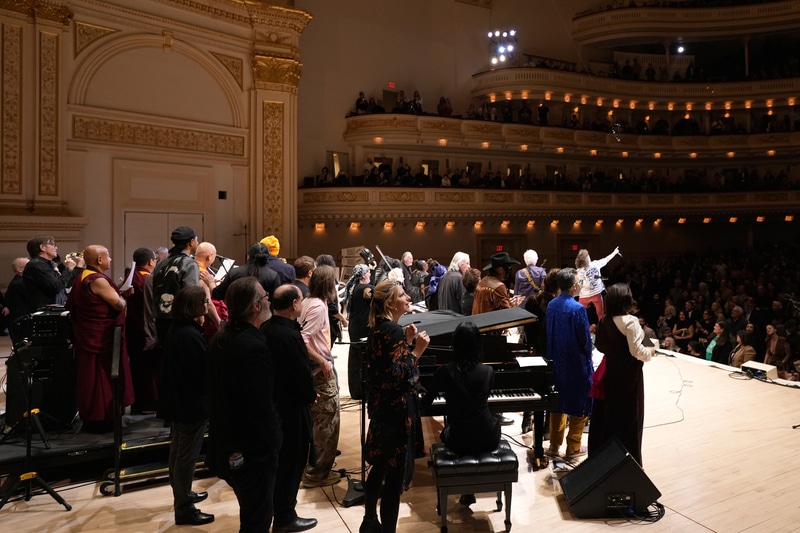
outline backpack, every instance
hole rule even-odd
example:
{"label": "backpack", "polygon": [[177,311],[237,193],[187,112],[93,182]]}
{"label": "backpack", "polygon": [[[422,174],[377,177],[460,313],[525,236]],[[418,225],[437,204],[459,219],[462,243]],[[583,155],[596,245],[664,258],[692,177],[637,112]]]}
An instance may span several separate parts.
{"label": "backpack", "polygon": [[166,258],[164,267],[157,272],[153,280],[153,288],[154,316],[158,318],[169,317],[175,295],[183,286],[184,269],[183,262],[193,260],[184,254],[178,254],[173,256]]}

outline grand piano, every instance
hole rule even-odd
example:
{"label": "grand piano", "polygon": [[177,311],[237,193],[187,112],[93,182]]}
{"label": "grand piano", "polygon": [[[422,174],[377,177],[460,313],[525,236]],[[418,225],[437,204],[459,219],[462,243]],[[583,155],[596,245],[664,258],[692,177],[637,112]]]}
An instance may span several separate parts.
{"label": "grand piano", "polygon": [[[414,322],[419,331],[427,331],[431,341],[419,361],[420,382],[423,387],[427,387],[438,367],[451,361],[453,334],[457,326],[464,322],[472,321],[482,333],[482,362],[494,367],[494,383],[489,399],[490,410],[495,413],[533,411],[535,466],[546,464],[542,443],[544,424],[543,410],[554,410],[558,404],[558,398],[553,386],[552,373],[552,363],[544,357],[535,357],[525,344],[509,343],[506,336],[499,334],[504,330],[536,321],[537,317],[519,306],[471,316],[466,316],[446,311],[435,311],[405,315],[398,321],[402,327]],[[445,397],[439,397],[421,416],[443,416],[445,412]]]}

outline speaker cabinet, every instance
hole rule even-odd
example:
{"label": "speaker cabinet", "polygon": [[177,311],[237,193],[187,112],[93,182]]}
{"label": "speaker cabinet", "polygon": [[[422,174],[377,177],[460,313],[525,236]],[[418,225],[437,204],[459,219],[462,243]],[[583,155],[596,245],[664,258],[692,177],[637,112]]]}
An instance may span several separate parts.
{"label": "speaker cabinet", "polygon": [[[29,400],[31,409],[39,408],[40,412],[39,418],[45,430],[58,430],[69,429],[77,413],[76,382],[76,366],[74,349],[68,345],[51,345],[29,346],[11,355],[7,360],[7,390],[6,425],[11,426],[21,419],[27,409],[26,393],[30,394]],[[30,390],[26,390],[26,376],[29,372],[31,379]]]}
{"label": "speaker cabinet", "polygon": [[560,481],[563,492],[573,514],[579,518],[626,517],[645,514],[648,507],[658,499],[661,495],[637,463],[617,439],[613,439],[605,444],[600,450],[563,477]]}

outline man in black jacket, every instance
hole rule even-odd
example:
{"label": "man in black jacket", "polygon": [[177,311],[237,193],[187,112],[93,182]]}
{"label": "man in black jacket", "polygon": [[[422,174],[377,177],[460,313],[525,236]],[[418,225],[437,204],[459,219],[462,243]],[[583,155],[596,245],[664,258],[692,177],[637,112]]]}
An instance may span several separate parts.
{"label": "man in black jacket", "polygon": [[[45,305],[56,304],[64,304],[66,300],[66,288],[70,287],[78,268],[71,269],[67,268],[61,273],[55,260],[58,254],[58,248],[52,236],[39,235],[30,239],[27,244],[27,250],[31,259],[25,267],[23,273],[23,280],[27,297],[27,307],[26,312],[30,313]],[[83,268],[83,258],[77,258],[77,267]]]}
{"label": "man in black jacket", "polygon": [[261,326],[261,331],[266,335],[267,345],[274,358],[276,379],[275,388],[275,398],[282,423],[283,444],[280,450],[274,500],[275,516],[272,532],[304,531],[316,527],[317,519],[298,517],[295,509],[297,493],[304,469],[314,448],[313,443],[312,417],[310,407],[317,395],[314,387],[307,350],[297,320],[302,310],[302,294],[298,287],[289,284],[278,287],[271,300],[273,317]]}
{"label": "man in black jacket", "polygon": [[255,277],[245,277],[232,282],[226,293],[225,300],[230,318],[212,340],[207,352],[208,366],[208,391],[210,410],[208,451],[206,461],[213,472],[233,488],[240,506],[240,532],[269,532],[273,516],[273,501],[279,451],[282,440],[280,421],[274,401],[275,373],[273,359],[258,328],[270,317],[268,294]]}

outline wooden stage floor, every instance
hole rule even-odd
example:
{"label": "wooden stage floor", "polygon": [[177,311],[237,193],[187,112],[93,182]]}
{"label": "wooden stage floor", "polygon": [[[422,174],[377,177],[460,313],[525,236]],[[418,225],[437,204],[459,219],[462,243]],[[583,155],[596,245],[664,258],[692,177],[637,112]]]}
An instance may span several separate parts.
{"label": "wooden stage floor", "polygon": [[[800,511],[800,430],[791,427],[800,423],[800,390],[753,380],[688,359],[660,355],[645,365],[646,409],[643,455],[646,474],[663,495],[659,500],[666,508],[663,519],[646,527],[649,532],[755,532],[798,531]],[[171,491],[167,485],[125,491],[118,497],[100,495],[98,482],[71,485],[68,481],[47,479],[74,508],[67,512],[47,495],[36,495],[29,501],[9,502],[0,512],[3,531],[115,531],[120,533],[178,531],[173,521]],[[511,518],[514,532],[551,531],[591,532],[612,529],[626,530],[644,524],[617,519],[576,519],[571,513],[557,480],[560,474],[548,468],[534,472],[525,469],[526,448],[515,446],[521,464],[519,482],[514,485]],[[346,480],[332,487],[299,490],[297,510],[301,516],[318,518],[317,532],[357,532],[363,515],[363,506],[344,507],[339,503],[346,494]],[[420,533],[439,531],[439,519],[435,510],[436,493],[426,459],[418,459],[412,490],[402,495],[398,531]],[[342,425],[337,466],[355,474],[359,469],[359,404],[349,400],[346,380],[347,346],[335,347],[342,392]],[[495,512],[494,494],[481,494],[469,510],[450,500],[448,522],[450,532],[481,532],[504,531],[504,512]],[[195,490],[209,490],[210,498],[198,507],[217,516],[214,523],[191,530],[214,532],[238,530],[238,506],[231,488],[216,478],[196,479]],[[519,435],[519,414],[513,414],[515,426],[505,427],[507,440],[531,445],[531,435]],[[425,419],[426,444],[434,443],[441,426],[441,419]],[[8,337],[0,337],[0,357],[8,354]]]}

